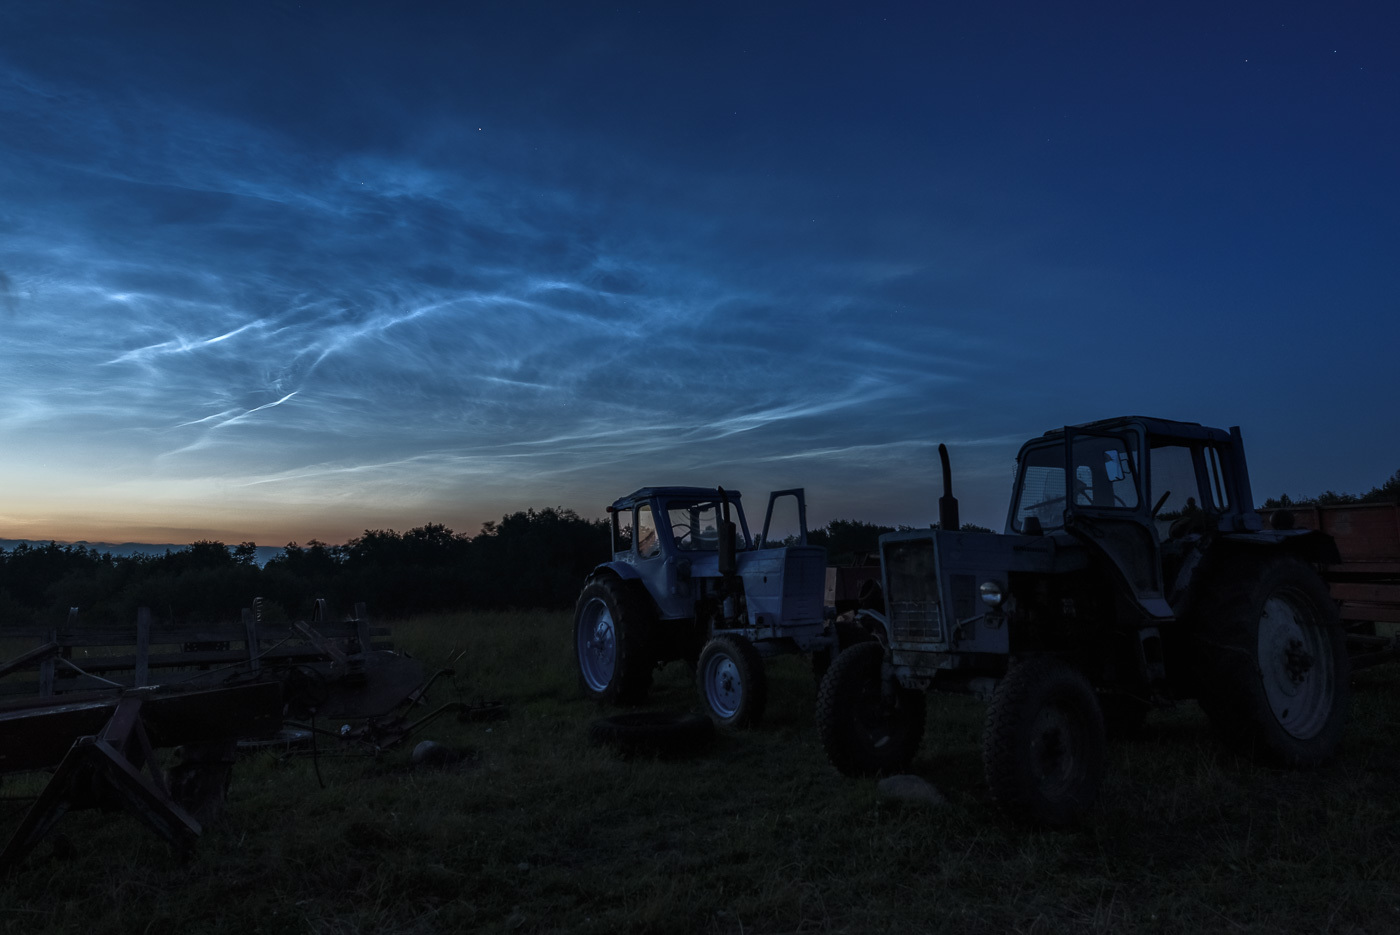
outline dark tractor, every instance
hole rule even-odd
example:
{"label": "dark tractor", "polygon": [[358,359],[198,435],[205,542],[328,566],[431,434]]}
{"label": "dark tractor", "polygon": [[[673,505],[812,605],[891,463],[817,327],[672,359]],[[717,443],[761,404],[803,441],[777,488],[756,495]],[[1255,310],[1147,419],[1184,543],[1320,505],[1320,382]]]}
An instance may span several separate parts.
{"label": "dark tractor", "polygon": [[1105,735],[1135,730],[1151,708],[1195,697],[1228,745],[1280,766],[1305,767],[1321,763],[1337,750],[1348,707],[1349,664],[1337,610],[1314,565],[1337,560],[1333,539],[1311,530],[1266,530],[1255,512],[1240,431],[1142,417],[1125,417],[1053,430],[1021,447],[1005,534],[959,533],[946,450],[940,446],[944,477],[939,529],[887,534],[880,539],[884,608],[858,617],[877,640],[850,647],[835,660],[822,683],[816,718],[829,761],[848,776],[900,772],[911,763],[922,737],[927,689],[970,691],[990,699],[982,743],[985,771],[993,797],[1018,818],[1054,826],[1078,821],[1096,800],[1103,773]]}
{"label": "dark tractor", "polygon": [[[576,605],[575,646],[582,688],[590,698],[632,705],[644,700],[656,667],[681,659],[695,667],[700,696],[709,714],[720,726],[739,728],[755,725],[762,718],[768,692],[763,658],[785,652],[824,654],[834,642],[827,632],[824,605],[826,553],[822,547],[808,545],[803,489],[772,492],[762,533],[756,540],[749,532],[737,491],[688,487],[646,487],[620,499],[608,507],[613,529],[613,560],[598,566],[586,581]],[[795,499],[798,526],[794,543],[770,544],[775,503],[785,498]]]}

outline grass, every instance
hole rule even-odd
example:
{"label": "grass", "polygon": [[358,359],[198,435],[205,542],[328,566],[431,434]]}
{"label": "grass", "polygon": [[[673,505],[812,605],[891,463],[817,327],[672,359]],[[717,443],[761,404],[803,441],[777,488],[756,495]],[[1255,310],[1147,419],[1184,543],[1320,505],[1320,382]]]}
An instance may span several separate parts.
{"label": "grass", "polygon": [[[396,627],[395,641],[436,666],[455,656],[461,697],[504,700],[511,717],[489,724],[435,723],[422,736],[471,752],[462,765],[446,770],[413,769],[407,748],[368,758],[321,758],[322,790],[310,760],[258,754],[239,761],[226,818],[205,833],[193,861],[185,864],[128,816],[86,812],[67,815],[59,825],[69,846],[43,843],[0,891],[0,923],[7,931],[306,933],[568,932],[1387,932],[1400,928],[1400,758],[1392,727],[1400,722],[1400,665],[1368,670],[1355,678],[1352,723],[1343,755],[1322,770],[1303,773],[1273,771],[1218,751],[1193,704],[1153,718],[1145,737],[1114,747],[1101,804],[1085,827],[1070,833],[1035,832],[1009,822],[989,801],[980,771],[981,704],[960,697],[931,697],[930,726],[914,770],[936,784],[950,800],[938,809],[880,800],[872,782],[843,779],[826,764],[813,727],[815,685],[800,658],[774,661],[769,714],[760,730],[724,735],[704,757],[686,761],[624,760],[586,743],[586,725],[606,712],[577,694],[567,614],[501,614],[414,619]],[[651,699],[656,708],[695,708],[690,673],[673,665],[660,673]],[[36,780],[8,780],[0,795],[33,790]],[[4,801],[13,827],[25,803]]]}

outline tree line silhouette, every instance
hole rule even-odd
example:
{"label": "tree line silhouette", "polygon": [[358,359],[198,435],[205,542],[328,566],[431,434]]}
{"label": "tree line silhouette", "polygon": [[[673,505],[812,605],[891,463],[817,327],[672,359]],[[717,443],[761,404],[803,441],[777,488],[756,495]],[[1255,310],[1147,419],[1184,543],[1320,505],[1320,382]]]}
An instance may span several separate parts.
{"label": "tree line silhouette", "polygon": [[[611,556],[610,522],[582,518],[567,508],[521,510],[484,525],[476,536],[457,533],[441,524],[429,524],[405,531],[372,530],[339,546],[312,540],[303,545],[291,543],[260,567],[256,561],[256,544],[200,541],[180,550],[119,556],[81,545],[21,545],[0,552],[0,634],[6,621],[45,621],[58,624],[77,606],[81,620],[120,621],[133,619],[138,608],[149,607],[159,618],[191,623],[229,621],[258,596],[273,619],[290,620],[309,618],[314,600],[323,598],[340,613],[363,601],[377,618],[399,618],[422,613],[483,609],[561,609],[571,607],[588,572]],[[832,563],[855,563],[876,549],[879,535],[897,528],[844,519],[810,531],[809,542],[826,547]]]}
{"label": "tree line silhouette", "polygon": [[0,633],[5,621],[62,621],[75,606],[84,620],[132,620],[138,608],[149,607],[157,617],[192,623],[228,621],[259,596],[273,618],[309,618],[314,600],[321,597],[341,613],[364,601],[376,617],[397,618],[419,613],[475,609],[571,607],[586,573],[610,555],[610,523],[586,519],[565,508],[527,509],[485,524],[476,536],[456,533],[442,524],[429,524],[402,532],[375,529],[338,546],[312,540],[303,545],[292,543],[261,567],[255,562],[256,544],[203,541],[158,555],[116,556],[79,545],[20,545],[0,552]]}
{"label": "tree line silhouette", "polygon": [[1268,498],[1262,503],[1262,508],[1266,509],[1316,505],[1322,506],[1374,502],[1400,502],[1400,470],[1397,470],[1387,481],[1363,494],[1338,493],[1332,490],[1328,490],[1314,497],[1291,498],[1286,493],[1276,498]]}
{"label": "tree line silhouette", "polygon": [[[372,530],[340,546],[312,540],[303,545],[291,543],[261,567],[255,562],[256,544],[247,542],[232,546],[205,540],[158,555],[117,556],[81,545],[20,545],[0,552],[0,633],[8,621],[62,621],[75,606],[85,620],[131,620],[139,607],[149,607],[159,617],[189,623],[228,621],[259,596],[273,618],[309,618],[314,600],[321,597],[342,611],[364,601],[376,617],[399,618],[421,613],[484,609],[559,609],[572,607],[586,574],[611,555],[610,522],[582,518],[568,508],[519,511],[485,524],[476,536],[457,533],[438,523],[402,531]],[[831,564],[858,564],[875,551],[880,534],[909,528],[838,519],[810,532],[808,542],[826,547]],[[1329,491],[1315,498],[1269,498],[1263,507],[1400,500],[1400,470],[1382,485],[1360,496]],[[962,530],[990,532],[987,528],[965,523]]]}

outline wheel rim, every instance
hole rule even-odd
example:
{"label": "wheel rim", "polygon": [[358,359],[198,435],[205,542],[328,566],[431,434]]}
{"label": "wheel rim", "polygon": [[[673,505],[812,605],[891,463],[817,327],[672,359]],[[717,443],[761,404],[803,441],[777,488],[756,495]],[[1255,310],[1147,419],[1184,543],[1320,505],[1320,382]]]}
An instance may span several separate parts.
{"label": "wheel rim", "polygon": [[1259,622],[1258,633],[1258,659],[1265,693],[1271,710],[1281,727],[1290,735],[1301,740],[1311,739],[1320,732],[1330,718],[1333,694],[1333,652],[1329,634],[1297,600],[1286,594],[1278,594],[1266,600]]}
{"label": "wheel rim", "polygon": [[577,635],[577,653],[582,677],[589,688],[596,692],[603,692],[612,681],[616,665],[616,628],[606,602],[599,598],[594,598],[585,607],[582,613]]}
{"label": "wheel rim", "polygon": [[722,719],[730,719],[739,712],[743,699],[743,683],[739,666],[727,653],[717,652],[707,660],[704,672],[705,700],[712,711]]}
{"label": "wheel rim", "polygon": [[1084,754],[1082,740],[1070,713],[1058,707],[1047,706],[1036,713],[1031,732],[1031,754],[1029,761],[1034,782],[1046,799],[1054,799],[1062,796],[1075,786],[1084,773]]}

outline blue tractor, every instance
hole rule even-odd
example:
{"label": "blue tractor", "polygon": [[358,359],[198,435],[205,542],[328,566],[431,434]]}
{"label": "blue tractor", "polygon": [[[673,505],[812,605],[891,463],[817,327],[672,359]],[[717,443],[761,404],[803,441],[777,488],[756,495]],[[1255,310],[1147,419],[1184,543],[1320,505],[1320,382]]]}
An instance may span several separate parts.
{"label": "blue tractor", "polygon": [[1346,718],[1350,667],[1338,612],[1316,567],[1339,559],[1332,538],[1307,529],[1266,528],[1255,511],[1240,431],[1145,417],[1124,417],[1052,430],[1022,446],[1004,535],[960,531],[945,450],[939,529],[891,533],[881,537],[882,608],[862,611],[859,619],[875,640],[851,645],[831,665],[818,694],[817,725],[829,760],[848,775],[902,772],[912,762],[924,729],[927,690],[972,692],[990,699],[983,737],[983,765],[993,797],[1019,818],[1060,826],[1079,820],[1095,800],[1103,776],[1105,734],[1132,731],[1150,709],[1196,698],[1227,745],[1281,766],[1302,767],[1320,763],[1336,751]]}
{"label": "blue tractor", "polygon": [[[680,659],[694,666],[700,695],[708,713],[721,727],[750,727],[761,720],[768,697],[764,658],[783,653],[826,653],[832,646],[824,608],[826,549],[807,544],[805,496],[802,488],[771,493],[762,532],[755,537],[746,523],[739,492],[721,488],[645,487],[617,500],[607,509],[612,522],[613,558],[590,573],[577,600],[574,640],[582,690],[591,698],[630,705],[644,700],[656,667]],[[794,499],[798,524],[794,534],[774,541],[774,507],[785,498]]]}

